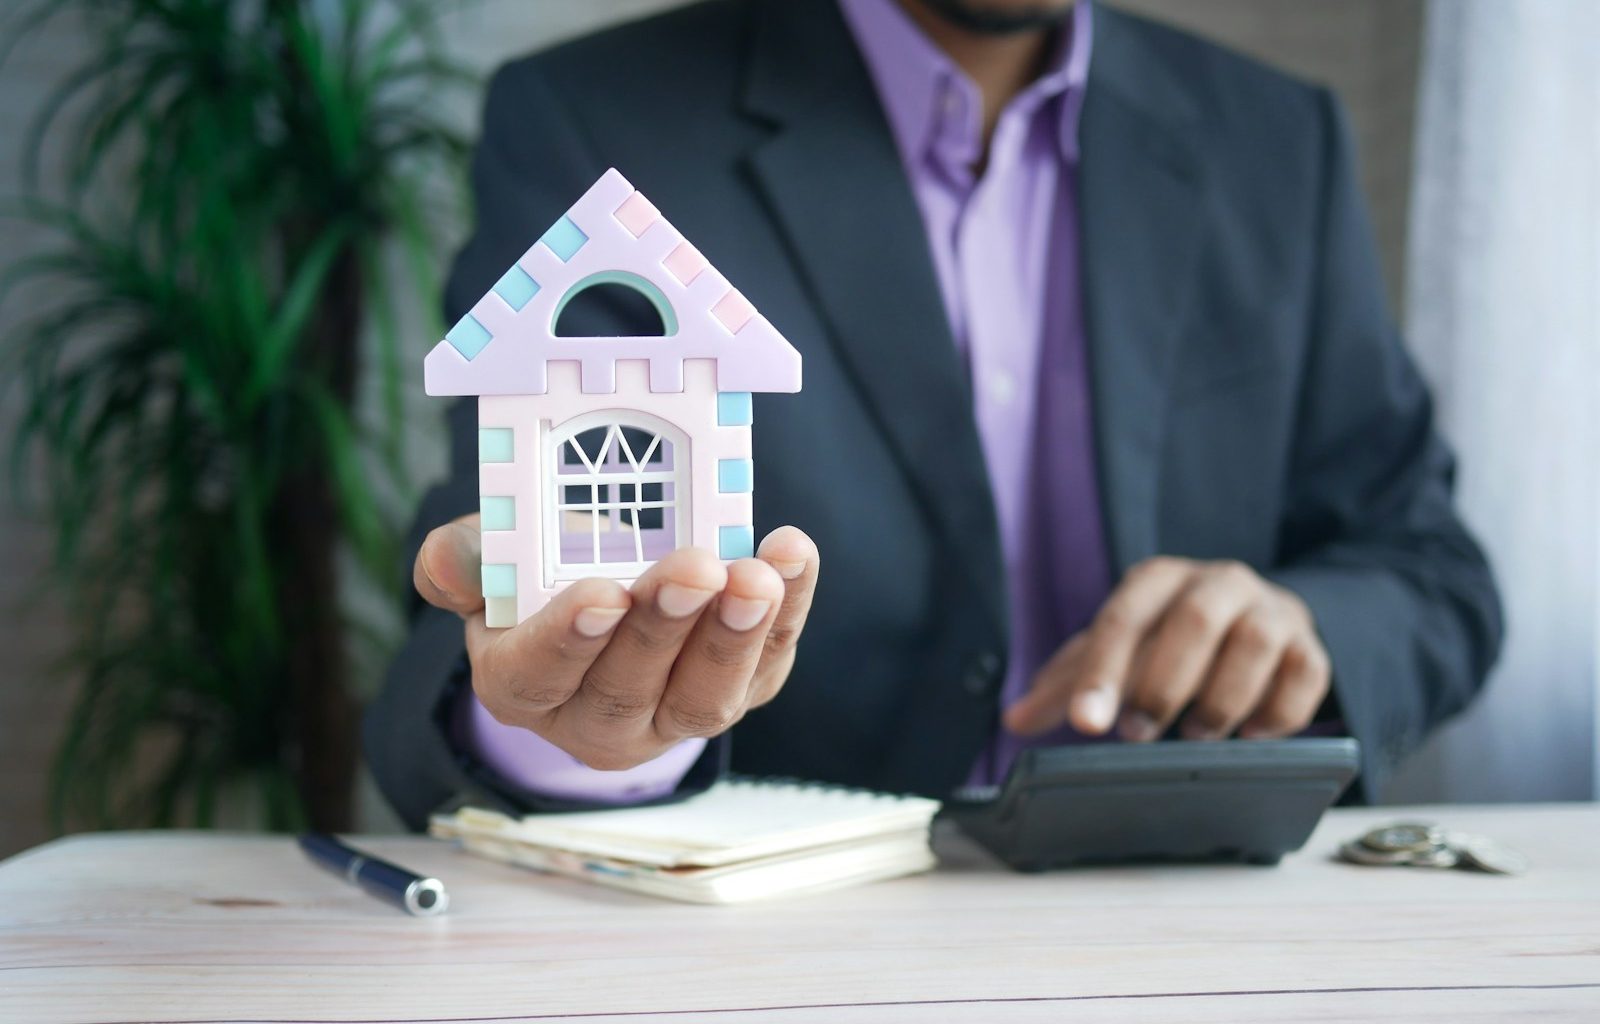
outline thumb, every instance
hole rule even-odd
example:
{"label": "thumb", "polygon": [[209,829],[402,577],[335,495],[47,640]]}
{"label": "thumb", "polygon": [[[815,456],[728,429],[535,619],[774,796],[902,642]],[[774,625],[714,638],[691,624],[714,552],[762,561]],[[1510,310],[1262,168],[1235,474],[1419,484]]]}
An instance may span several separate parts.
{"label": "thumb", "polygon": [[466,617],[483,609],[481,570],[481,539],[478,514],[471,514],[432,530],[424,540],[414,564],[413,581],[418,593],[430,604]]}

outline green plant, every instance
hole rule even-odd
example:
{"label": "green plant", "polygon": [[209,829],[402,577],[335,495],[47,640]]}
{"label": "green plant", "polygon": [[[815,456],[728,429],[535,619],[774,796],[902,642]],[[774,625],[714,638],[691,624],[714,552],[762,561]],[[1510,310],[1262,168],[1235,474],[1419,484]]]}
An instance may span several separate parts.
{"label": "green plant", "polygon": [[[92,46],[39,112],[26,152],[33,153],[28,194],[9,210],[46,233],[47,246],[13,262],[0,281],[0,301],[26,287],[32,310],[3,342],[3,377],[22,412],[13,468],[19,482],[38,473],[40,506],[55,524],[54,572],[75,625],[68,668],[81,687],[54,769],[57,820],[101,826],[213,822],[222,790],[251,783],[269,828],[348,826],[357,753],[351,622],[339,597],[351,563],[393,592],[397,532],[380,494],[402,489],[402,360],[396,325],[409,304],[432,305],[438,230],[459,190],[446,187],[465,145],[437,112],[437,94],[469,77],[447,58],[439,33],[442,4],[421,0],[44,0],[19,10],[3,35],[14,46],[52,18],[71,15],[88,27]],[[381,414],[364,427],[355,413],[364,364],[371,364]]]}

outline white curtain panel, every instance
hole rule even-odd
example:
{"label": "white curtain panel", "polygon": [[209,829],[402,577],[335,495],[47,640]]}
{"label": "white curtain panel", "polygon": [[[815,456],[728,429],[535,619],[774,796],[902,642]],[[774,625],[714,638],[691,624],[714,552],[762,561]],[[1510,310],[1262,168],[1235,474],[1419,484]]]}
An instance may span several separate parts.
{"label": "white curtain panel", "polygon": [[1387,795],[1392,801],[1591,799],[1600,788],[1596,740],[1600,717],[1600,268],[1600,3],[1595,0],[1429,0],[1420,82],[1407,295],[1409,339],[1438,396],[1441,425],[1460,455],[1459,493],[1464,512],[1485,542],[1502,584],[1510,629],[1503,659],[1483,699],[1419,756]]}

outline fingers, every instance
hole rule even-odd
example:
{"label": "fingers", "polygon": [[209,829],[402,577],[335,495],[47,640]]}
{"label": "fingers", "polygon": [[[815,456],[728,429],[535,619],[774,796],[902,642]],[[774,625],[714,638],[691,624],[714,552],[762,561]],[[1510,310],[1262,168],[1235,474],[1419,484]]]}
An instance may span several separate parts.
{"label": "fingers", "polygon": [[[1028,694],[1005,711],[1003,718],[1006,728],[1019,735],[1038,735],[1056,728],[1070,720],[1077,729],[1078,718],[1084,718],[1098,723],[1103,718],[1105,725],[1099,729],[1108,728],[1116,713],[1117,701],[1116,691],[1095,687],[1082,687],[1081,663],[1091,633],[1085,631],[1077,634],[1058,650],[1039,672]],[[1096,706],[1101,699],[1107,703],[1104,707]]]}
{"label": "fingers", "polygon": [[601,771],[627,768],[649,759],[681,739],[724,732],[750,705],[772,697],[792,666],[794,645],[810,606],[820,563],[815,546],[800,530],[786,526],[764,540],[759,557],[725,566],[707,551],[685,547],[662,558],[626,591],[614,581],[597,578],[574,581],[531,618],[508,630],[490,630],[485,625],[478,565],[482,558],[476,515],[440,528],[428,537],[413,569],[417,589],[427,600],[464,616],[474,691],[496,720],[532,730]]}
{"label": "fingers", "polygon": [[557,710],[558,728],[572,737],[574,743],[596,751],[596,760],[586,761],[594,768],[608,767],[613,755],[622,768],[638,762],[638,757],[623,757],[620,751],[638,751],[648,744],[653,718],[673,665],[707,605],[728,583],[728,571],[712,554],[701,549],[683,548],[666,555],[632,585],[632,604],[586,672],[573,697]]}
{"label": "fingers", "polygon": [[416,591],[430,604],[466,617],[483,608],[481,576],[481,539],[478,514],[474,513],[432,530],[424,540],[414,564],[413,578]]}
{"label": "fingers", "polygon": [[1111,727],[1134,656],[1143,637],[1190,577],[1192,563],[1180,559],[1154,558],[1133,567],[1104,605],[1087,631],[1082,649],[1067,660],[1064,651],[1039,674],[1028,694],[1005,712],[1005,725],[1019,735],[1040,735],[1070,720],[1075,729],[1090,735],[1102,734]]}
{"label": "fingers", "polygon": [[1157,557],[1131,569],[1089,628],[1066,643],[1038,674],[1029,693],[1005,712],[1005,726],[1022,735],[1038,735],[1068,722],[1081,732],[1098,735],[1116,724],[1123,738],[1133,741],[1157,740],[1183,713],[1183,736],[1197,740],[1232,735],[1285,736],[1305,728],[1328,692],[1330,668],[1309,610],[1296,595],[1263,579],[1244,564]]}
{"label": "fingers", "polygon": [[1185,739],[1206,740],[1223,738],[1233,733],[1243,720],[1262,700],[1273,680],[1291,637],[1291,627],[1266,605],[1258,604],[1247,611],[1229,632],[1201,690],[1183,719],[1181,733]]}
{"label": "fingers", "polygon": [[1287,624],[1278,624],[1267,611],[1254,608],[1266,595],[1258,576],[1239,563],[1217,563],[1198,570],[1167,606],[1127,685],[1118,730],[1125,740],[1143,742],[1158,739],[1199,690],[1226,637],[1236,629],[1250,636],[1251,646],[1270,646],[1273,660],[1287,638]]}
{"label": "fingers", "polygon": [[803,531],[787,525],[774,531],[764,539],[757,553],[758,558],[772,567],[783,581],[783,595],[778,611],[765,635],[763,651],[747,693],[747,709],[760,706],[772,700],[782,688],[794,663],[796,647],[810,610],[820,570],[820,556],[814,543]]}
{"label": "fingers", "polygon": [[572,697],[632,603],[632,596],[615,581],[585,578],[572,584],[534,615],[511,629],[487,629],[482,611],[469,615],[466,626],[467,649],[472,668],[472,683],[478,699],[497,721],[545,733],[552,713]]}
{"label": "fingers", "polygon": [[784,597],[784,582],[775,569],[763,560],[752,558],[737,561],[727,568],[727,586],[699,619],[672,668],[654,717],[655,732],[665,741],[674,742],[693,736],[714,736],[727,730],[744,714],[751,679],[763,651],[768,630]]}
{"label": "fingers", "polygon": [[1239,730],[1240,737],[1250,739],[1280,738],[1298,733],[1310,723],[1327,695],[1331,681],[1331,667],[1325,650],[1314,635],[1300,639],[1288,646],[1266,698],[1254,709]]}

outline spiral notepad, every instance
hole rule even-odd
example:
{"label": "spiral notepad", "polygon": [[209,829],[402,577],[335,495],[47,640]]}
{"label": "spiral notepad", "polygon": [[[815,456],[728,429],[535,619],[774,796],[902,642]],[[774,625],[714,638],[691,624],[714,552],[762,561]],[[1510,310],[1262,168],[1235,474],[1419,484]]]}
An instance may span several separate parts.
{"label": "spiral notepad", "polygon": [[932,800],[781,780],[730,779],[680,803],[626,809],[514,817],[472,808],[434,818],[431,829],[435,835],[459,840],[468,851],[499,860],[661,896],[698,902],[731,902],[840,887],[926,869],[934,864],[927,833],[940,804]]}

